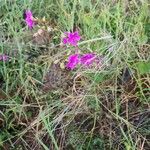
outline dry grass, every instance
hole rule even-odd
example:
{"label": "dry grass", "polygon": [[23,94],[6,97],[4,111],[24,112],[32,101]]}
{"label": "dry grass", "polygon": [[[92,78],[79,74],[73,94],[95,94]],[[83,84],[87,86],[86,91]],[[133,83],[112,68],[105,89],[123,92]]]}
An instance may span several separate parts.
{"label": "dry grass", "polygon": [[[0,148],[6,150],[50,150],[48,149],[57,150],[97,150],[101,149],[120,150],[149,150],[150,144],[150,96],[149,92],[150,88],[150,64],[150,36],[150,29],[149,2],[140,0],[123,1],[75,0],[63,0],[55,1],[51,0],[21,1],[6,1],[2,0],[0,8],[0,52],[8,54],[10,58],[8,62],[0,62]],[[72,71],[68,70],[64,68],[67,58],[74,50],[72,47],[60,45],[62,33],[66,31],[72,31],[78,29],[82,38],[79,44],[79,49],[80,53],[93,52],[97,54],[101,60],[101,64],[88,68],[79,67]],[[23,17],[23,10],[30,8],[38,19],[36,20],[38,25],[31,31],[25,25]],[[46,19],[41,19],[45,16]]]}

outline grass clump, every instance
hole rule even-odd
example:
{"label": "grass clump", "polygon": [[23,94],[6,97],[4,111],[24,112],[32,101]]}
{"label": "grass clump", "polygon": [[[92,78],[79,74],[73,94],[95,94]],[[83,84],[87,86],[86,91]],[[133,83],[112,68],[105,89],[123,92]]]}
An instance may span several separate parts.
{"label": "grass clump", "polygon": [[[0,8],[0,110],[0,148],[5,150],[9,149],[30,150],[30,149],[43,150],[53,149],[60,150],[83,150],[115,149],[136,150],[148,150],[150,146],[150,112],[149,108],[150,96],[150,66],[150,29],[150,17],[149,4],[148,0],[142,1],[129,0],[124,1],[82,0],[50,0],[22,1],[18,0],[14,1],[6,1],[2,0]],[[66,65],[69,56],[75,53],[76,49],[83,56],[90,53],[95,54],[100,62],[97,66],[95,63],[92,67],[84,67],[80,64],[72,70],[67,69]],[[70,32],[78,31],[81,37],[81,39],[75,48],[70,45],[65,46],[62,42],[62,36],[65,31]],[[31,30],[26,26],[23,14],[25,10],[32,10],[36,24]],[[4,61],[4,55],[8,56],[8,60]]]}

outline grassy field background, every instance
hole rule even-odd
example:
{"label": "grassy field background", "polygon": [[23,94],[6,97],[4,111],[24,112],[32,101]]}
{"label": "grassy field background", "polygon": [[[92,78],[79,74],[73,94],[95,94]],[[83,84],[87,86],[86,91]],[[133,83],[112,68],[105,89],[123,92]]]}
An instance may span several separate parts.
{"label": "grassy field background", "polygon": [[[0,149],[5,150],[106,150],[150,150],[150,46],[150,2],[147,0],[33,0],[0,0],[0,54],[7,54],[9,57],[9,61],[0,61]],[[78,30],[81,37],[79,44],[79,49],[81,53],[86,53],[93,52],[102,57],[101,67],[89,68],[86,69],[79,67],[71,71],[64,69],[65,62],[69,54],[73,52],[72,46],[63,46],[61,43],[62,34],[67,31],[74,31]],[[26,25],[23,16],[24,11],[28,9],[32,10],[34,18],[38,18],[38,23],[31,31]],[[39,28],[45,32],[42,35],[38,34]]]}

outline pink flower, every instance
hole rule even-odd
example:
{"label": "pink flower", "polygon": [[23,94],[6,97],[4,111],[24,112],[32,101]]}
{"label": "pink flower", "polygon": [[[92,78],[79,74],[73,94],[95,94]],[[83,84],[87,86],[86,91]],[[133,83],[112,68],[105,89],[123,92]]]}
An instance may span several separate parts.
{"label": "pink flower", "polygon": [[78,41],[82,38],[80,36],[77,30],[76,32],[70,33],[72,32],[67,32],[65,33],[66,37],[65,36],[62,40],[64,44],[69,44],[73,46],[77,46]]}
{"label": "pink flower", "polygon": [[68,62],[66,66],[67,68],[72,70],[78,65],[80,61],[79,54],[72,54],[74,55],[70,55],[68,59]]}
{"label": "pink flower", "polygon": [[91,65],[96,59],[97,58],[95,54],[91,53],[86,53],[88,54],[84,54],[81,58],[80,61],[82,65],[87,66]]}
{"label": "pink flower", "polygon": [[33,20],[33,16],[31,11],[30,10],[26,10],[25,15],[25,21],[29,28],[32,29],[35,24],[35,22]]}
{"label": "pink flower", "polygon": [[2,54],[0,56],[0,61],[8,61],[9,58],[8,55]]}

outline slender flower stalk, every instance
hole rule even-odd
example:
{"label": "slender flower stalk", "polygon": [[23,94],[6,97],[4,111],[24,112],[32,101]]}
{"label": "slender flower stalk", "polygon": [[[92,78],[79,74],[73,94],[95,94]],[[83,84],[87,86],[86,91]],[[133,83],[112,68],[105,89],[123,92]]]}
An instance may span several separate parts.
{"label": "slender flower stalk", "polygon": [[62,40],[63,44],[67,44],[71,45],[75,47],[75,54],[70,55],[68,59],[68,63],[66,65],[67,68],[72,70],[80,64],[81,65],[85,67],[89,67],[92,66],[93,63],[97,63],[98,62],[98,58],[96,54],[92,53],[87,53],[83,55],[80,55],[78,50],[79,50],[77,46],[78,46],[78,40],[79,42],[81,38],[78,32],[76,31],[72,33],[70,32],[66,32],[65,35],[66,35]]}

